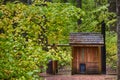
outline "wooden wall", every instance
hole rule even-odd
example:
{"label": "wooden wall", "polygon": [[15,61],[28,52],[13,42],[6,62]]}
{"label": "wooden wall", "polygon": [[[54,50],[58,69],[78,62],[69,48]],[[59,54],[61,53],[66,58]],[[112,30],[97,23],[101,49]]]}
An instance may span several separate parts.
{"label": "wooden wall", "polygon": [[86,67],[85,72],[86,73],[100,73],[101,71],[101,51],[100,47],[72,47],[72,58],[73,56],[72,63],[72,74],[81,73],[80,68],[81,64],[85,64]]}

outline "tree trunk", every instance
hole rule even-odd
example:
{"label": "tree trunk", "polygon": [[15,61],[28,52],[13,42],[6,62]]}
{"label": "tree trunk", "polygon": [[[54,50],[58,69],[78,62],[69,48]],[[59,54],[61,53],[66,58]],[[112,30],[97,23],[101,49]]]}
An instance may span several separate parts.
{"label": "tree trunk", "polygon": [[95,7],[102,5],[101,0],[94,0],[95,4]]}
{"label": "tree trunk", "polygon": [[69,2],[66,0],[64,0],[64,3]]}
{"label": "tree trunk", "polygon": [[118,21],[117,26],[118,30],[117,28],[118,32],[118,80],[120,79],[120,16],[118,16]]}
{"label": "tree trunk", "polygon": [[52,2],[52,0],[43,0],[46,2]]}
{"label": "tree trunk", "polygon": [[[75,5],[79,8],[82,8],[82,0],[76,0],[77,5]],[[78,33],[80,30],[80,25],[82,22],[82,20],[80,19],[78,19]]]}
{"label": "tree trunk", "polygon": [[30,5],[32,4],[32,0],[18,0],[21,1],[23,3]]}
{"label": "tree trunk", "polygon": [[[109,12],[112,12],[116,13],[116,0],[108,0],[109,6],[108,8]],[[117,22],[115,22],[114,25],[110,25],[110,30],[112,31],[116,31]]]}
{"label": "tree trunk", "polygon": [[28,5],[32,4],[32,0],[27,0],[27,4],[30,4]]}
{"label": "tree trunk", "polygon": [[77,6],[78,8],[82,8],[82,0],[76,0]]}
{"label": "tree trunk", "polygon": [[117,5],[116,4],[117,12],[117,21],[118,19],[117,24],[117,28],[118,40],[118,55],[117,53],[118,57],[118,68],[117,73],[118,71],[117,75],[118,79],[116,80],[120,80],[120,0],[116,0],[117,2],[116,1]]}
{"label": "tree trunk", "polygon": [[108,10],[109,8],[109,12],[116,12],[116,0],[108,0],[109,5]]}

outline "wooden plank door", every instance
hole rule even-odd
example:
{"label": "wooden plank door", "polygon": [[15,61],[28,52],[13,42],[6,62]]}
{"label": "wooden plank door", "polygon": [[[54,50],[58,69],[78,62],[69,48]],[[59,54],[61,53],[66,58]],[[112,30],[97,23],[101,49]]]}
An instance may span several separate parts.
{"label": "wooden plank door", "polygon": [[100,56],[99,52],[98,47],[87,47],[86,50],[86,72],[89,73],[99,73],[99,68],[100,60]]}

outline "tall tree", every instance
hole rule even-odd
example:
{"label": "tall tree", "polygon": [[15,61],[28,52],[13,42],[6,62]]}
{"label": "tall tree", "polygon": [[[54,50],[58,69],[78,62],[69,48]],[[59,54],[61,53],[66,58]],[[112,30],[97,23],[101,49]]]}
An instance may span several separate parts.
{"label": "tall tree", "polygon": [[117,24],[117,28],[118,40],[118,55],[117,53],[118,57],[118,68],[117,72],[118,70],[117,76],[118,74],[118,79],[116,80],[120,80],[120,0],[116,0],[117,2],[116,1],[117,5],[116,4],[117,12],[117,21],[118,19]]}
{"label": "tall tree", "polygon": [[[76,5],[78,8],[82,8],[82,0],[76,0],[77,5],[76,3]],[[78,19],[78,33],[80,30],[80,25],[82,22],[82,20],[80,19]]]}
{"label": "tall tree", "polygon": [[[116,0],[108,0],[109,6],[108,8],[109,12],[113,12],[116,13]],[[115,31],[116,31],[116,27],[117,23],[115,21],[114,25],[110,25],[110,30]]]}
{"label": "tall tree", "polygon": [[109,6],[109,12],[116,12],[116,0],[108,0]]}
{"label": "tall tree", "polygon": [[27,4],[32,4],[32,0],[27,0]]}
{"label": "tall tree", "polygon": [[48,2],[52,2],[52,0],[43,0],[46,2],[47,1]]}
{"label": "tall tree", "polygon": [[77,6],[77,7],[82,8],[82,0],[76,0]]}
{"label": "tall tree", "polygon": [[68,0],[64,0],[64,3],[68,2],[66,1]]}
{"label": "tall tree", "polygon": [[94,1],[96,5],[96,6],[100,6],[106,4],[108,0],[94,0]]}

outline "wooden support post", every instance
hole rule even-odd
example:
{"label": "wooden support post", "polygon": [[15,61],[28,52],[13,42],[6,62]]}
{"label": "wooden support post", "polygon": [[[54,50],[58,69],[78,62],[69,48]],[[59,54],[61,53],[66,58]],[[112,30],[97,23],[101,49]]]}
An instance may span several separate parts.
{"label": "wooden support post", "polygon": [[54,74],[54,62],[52,60],[52,74]]}
{"label": "wooden support post", "polygon": [[72,73],[70,74],[74,75],[75,74],[74,63],[74,47],[72,45],[71,49],[72,47]]}
{"label": "wooden support post", "polygon": [[99,73],[101,73],[102,64],[101,63],[102,59],[101,61],[101,46],[98,47],[99,59]]}
{"label": "wooden support post", "polygon": [[104,42],[104,46],[101,47],[102,55],[101,53],[102,61],[102,73],[105,74],[106,74],[106,48],[105,35],[106,35],[105,32],[105,27],[106,25],[104,21],[102,21],[101,26],[101,34],[103,34]]}

